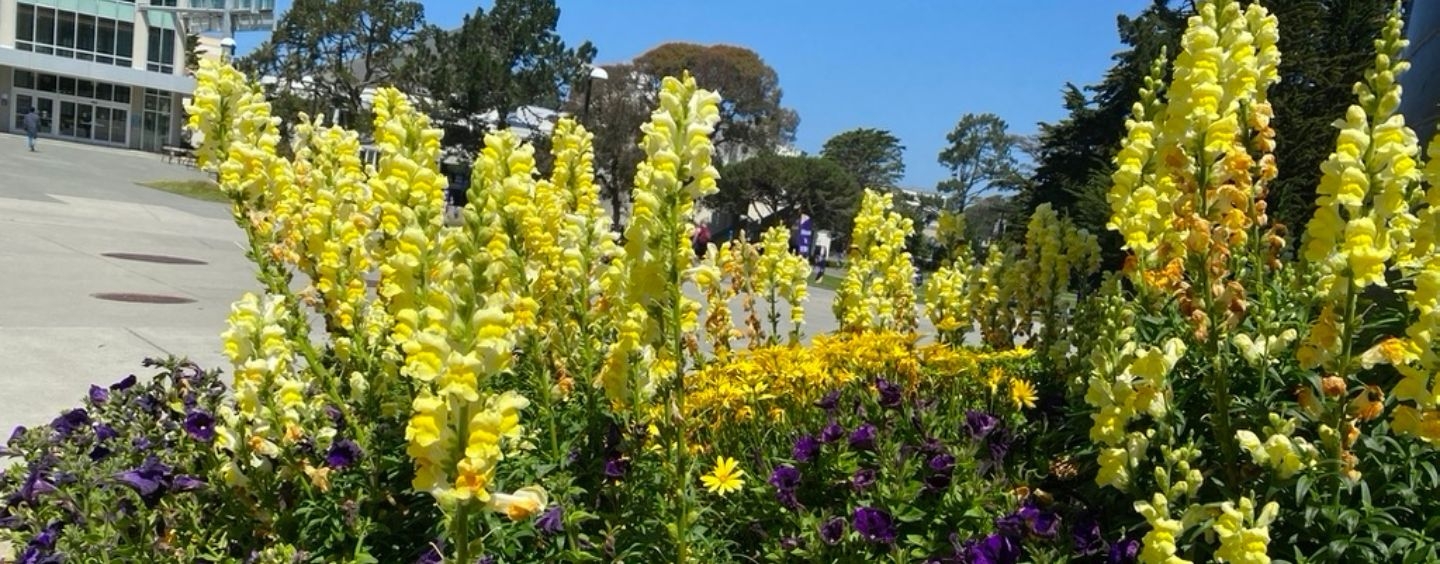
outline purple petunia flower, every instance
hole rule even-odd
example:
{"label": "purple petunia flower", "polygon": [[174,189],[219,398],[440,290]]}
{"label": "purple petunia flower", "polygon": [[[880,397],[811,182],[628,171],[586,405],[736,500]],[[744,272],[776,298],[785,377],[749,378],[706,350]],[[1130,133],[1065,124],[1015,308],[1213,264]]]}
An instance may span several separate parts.
{"label": "purple petunia flower", "polygon": [[879,404],[883,407],[890,409],[898,408],[902,400],[902,391],[899,386],[881,377],[877,382],[877,389],[880,397]]}
{"label": "purple petunia flower", "polygon": [[136,492],[148,506],[153,507],[171,486],[173,468],[161,462],[157,457],[149,456],[141,466],[119,473],[115,477],[121,484],[130,488]]}
{"label": "purple petunia flower", "polygon": [[178,492],[185,492],[198,490],[204,488],[207,484],[204,480],[193,476],[185,475],[180,475],[173,478],[171,485],[171,490]]}
{"label": "purple petunia flower", "polygon": [[860,507],[855,510],[853,517],[853,525],[857,532],[866,540],[873,543],[888,544],[894,542],[896,534],[891,516],[883,510],[869,507]]}
{"label": "purple petunia flower", "polygon": [[89,391],[88,396],[91,403],[97,405],[106,403],[109,398],[109,391],[106,389],[95,385],[91,385]]}
{"label": "purple petunia flower", "polygon": [[934,456],[929,460],[928,465],[929,469],[933,472],[940,474],[950,475],[953,471],[956,461],[955,457],[948,453],[942,453]]}
{"label": "purple petunia flower", "polygon": [[842,539],[846,531],[846,520],[842,517],[837,517],[832,518],[824,523],[820,528],[820,536],[823,542],[830,545],[838,544]]}
{"label": "purple petunia flower", "polygon": [[146,437],[141,437],[135,437],[131,442],[133,448],[142,451],[150,449],[153,443]]}
{"label": "purple petunia flower", "polygon": [[836,408],[841,394],[840,390],[836,389],[831,391],[814,403],[815,406],[825,410],[827,412],[833,412]]}
{"label": "purple petunia flower", "polygon": [[1111,545],[1107,561],[1110,564],[1128,564],[1136,561],[1142,544],[1136,539],[1125,537]]}
{"label": "purple petunia flower", "polygon": [[345,420],[343,412],[338,408],[332,405],[325,405],[322,411],[330,420],[337,429],[343,428],[345,425]]}
{"label": "purple petunia flower", "polygon": [[113,451],[107,447],[102,445],[95,445],[89,453],[89,458],[93,461],[99,461],[103,460],[111,455]]}
{"label": "purple petunia flower", "polygon": [[776,499],[784,506],[791,509],[799,508],[799,503],[795,493],[800,483],[801,476],[797,469],[788,465],[783,465],[775,468],[769,479],[769,483],[776,488]]}
{"label": "purple petunia flower", "polygon": [[215,436],[215,420],[212,415],[202,410],[195,410],[187,414],[184,423],[184,428],[189,436],[201,442],[209,442],[213,440]]}
{"label": "purple petunia flower", "polygon": [[62,437],[68,437],[80,428],[89,425],[90,419],[87,411],[81,407],[63,412],[60,416],[51,421],[50,427],[54,430]]}
{"label": "purple petunia flower", "polygon": [[605,476],[614,480],[618,480],[624,477],[628,471],[629,467],[629,460],[616,456],[607,460],[604,469]]}
{"label": "purple petunia flower", "polygon": [[875,438],[877,429],[873,424],[865,423],[852,432],[849,439],[850,446],[858,450],[873,450],[875,445]]}
{"label": "purple petunia flower", "polygon": [[564,532],[564,511],[563,507],[559,505],[555,505],[546,510],[536,521],[537,527],[544,533],[548,535],[557,535]]}
{"label": "purple petunia flower", "polygon": [[1018,512],[1014,512],[1001,517],[997,518],[995,522],[996,529],[998,533],[1009,538],[1018,539],[1022,538],[1026,535],[1027,524],[1025,520]]}
{"label": "purple petunia flower", "polygon": [[26,432],[27,428],[23,426],[16,426],[13,430],[7,442],[7,443],[13,443],[21,438]]}
{"label": "purple petunia flower", "polygon": [[998,533],[987,536],[984,540],[968,545],[965,556],[967,561],[976,564],[1012,564],[1018,561],[1020,554],[1020,548],[1017,543],[1010,538]]}
{"label": "purple petunia flower", "polygon": [[786,465],[782,465],[775,468],[769,479],[770,484],[780,490],[793,490],[799,487],[801,476],[800,472],[792,466]]}
{"label": "purple petunia flower", "polygon": [[998,423],[998,419],[994,416],[984,412],[973,410],[968,410],[966,414],[965,425],[966,430],[971,438],[978,441],[986,437],[995,427]]}
{"label": "purple petunia flower", "polygon": [[356,462],[363,454],[359,446],[354,441],[347,439],[333,442],[326,455],[326,465],[331,468],[342,469],[348,467]]}
{"label": "purple petunia flower", "polygon": [[110,386],[110,391],[122,391],[127,390],[136,385],[137,381],[136,376],[132,374]]}
{"label": "purple petunia flower", "polygon": [[415,564],[440,564],[444,561],[443,552],[445,546],[443,540],[439,540],[430,545],[426,550],[415,562]]}
{"label": "purple petunia flower", "polygon": [[32,505],[37,504],[40,496],[57,491],[55,485],[44,476],[39,469],[34,469],[27,476],[20,489],[17,493],[18,499]]}
{"label": "purple petunia flower", "polygon": [[118,432],[108,424],[100,423],[95,425],[94,432],[98,441],[106,441],[119,437]]}
{"label": "purple petunia flower", "polygon": [[818,456],[821,446],[814,436],[810,435],[803,435],[795,441],[792,451],[792,456],[797,462],[807,463],[812,461]]}
{"label": "purple petunia flower", "polygon": [[924,477],[925,490],[932,493],[945,491],[949,488],[952,482],[952,474],[931,474]]}
{"label": "purple petunia flower", "polygon": [[1072,527],[1071,534],[1075,550],[1079,555],[1086,556],[1097,554],[1103,549],[1104,543],[1099,522],[1093,516],[1085,515]]}
{"label": "purple petunia flower", "polygon": [[876,479],[876,474],[874,470],[869,468],[859,468],[853,475],[850,481],[853,489],[857,492],[864,490],[875,483]]}
{"label": "purple petunia flower", "polygon": [[1016,513],[1024,521],[1030,533],[1042,538],[1053,538],[1058,532],[1059,519],[1057,515],[1050,511],[1045,510],[1037,506],[1032,498],[1026,501]]}
{"label": "purple petunia flower", "polygon": [[832,420],[822,429],[820,436],[821,442],[827,444],[833,443],[839,440],[845,436],[846,432],[844,428],[839,423]]}

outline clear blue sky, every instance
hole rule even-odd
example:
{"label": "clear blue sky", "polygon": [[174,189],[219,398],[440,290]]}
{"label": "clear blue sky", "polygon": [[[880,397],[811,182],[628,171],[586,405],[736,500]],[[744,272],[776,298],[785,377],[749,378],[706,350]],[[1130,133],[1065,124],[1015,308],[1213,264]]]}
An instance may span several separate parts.
{"label": "clear blue sky", "polygon": [[[993,112],[1007,120],[1013,133],[1035,133],[1038,122],[1063,118],[1060,90],[1067,81],[1083,85],[1097,82],[1111,63],[1110,56],[1121,47],[1115,28],[1116,14],[1139,12],[1149,0],[893,0],[886,2],[850,0],[728,0],[561,0],[560,34],[570,44],[590,40],[599,49],[597,63],[624,62],[666,41],[736,44],[751,48],[779,73],[784,105],[797,110],[801,118],[797,142],[800,149],[815,155],[828,137],[856,126],[889,129],[906,145],[906,187],[930,189],[949,173],[935,161],[957,119],[966,112]],[[426,0],[426,21],[445,27],[457,27],[463,15],[493,4],[492,0]],[[238,37],[241,53],[263,40],[263,33]],[[290,0],[278,0],[283,9]]]}

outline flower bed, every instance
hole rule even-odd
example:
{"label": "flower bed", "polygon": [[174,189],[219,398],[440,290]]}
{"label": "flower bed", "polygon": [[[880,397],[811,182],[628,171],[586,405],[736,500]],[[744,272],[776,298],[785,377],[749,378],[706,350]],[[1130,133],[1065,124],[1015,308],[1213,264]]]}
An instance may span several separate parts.
{"label": "flower bed", "polygon": [[[554,168],[537,172],[533,148],[503,130],[484,140],[458,226],[445,225],[439,134],[398,90],[381,90],[374,101],[378,165],[362,166],[357,134],[307,119],[293,125],[292,158],[279,156],[280,130],[258,88],[232,68],[205,63],[190,113],[201,165],[217,172],[265,291],[236,301],[223,337],[231,378],[178,362],[153,363],[157,377],[99,388],[48,426],[15,432],[3,452],[22,461],[0,477],[0,538],[14,543],[19,561],[266,562],[730,561],[743,560],[994,562],[1079,560],[1116,562],[1429,561],[1439,558],[1434,537],[1440,407],[1433,336],[1440,285],[1440,143],[1425,155],[1397,112],[1404,43],[1396,10],[1326,165],[1314,216],[1292,260],[1283,231],[1265,216],[1266,186],[1277,177],[1268,89],[1277,79],[1279,24],[1259,5],[1202,0],[1174,60],[1158,60],[1128,124],[1109,200],[1129,258],[1122,272],[1099,275],[1097,240],[1043,206],[1034,213],[1023,244],[993,246],[978,264],[961,245],[921,290],[938,335],[920,346],[912,261],[903,246],[911,226],[882,194],[867,192],[855,223],[850,263],[833,305],[841,330],[803,345],[806,262],[788,252],[784,228],[695,257],[688,238],[695,201],[716,190],[711,141],[719,98],[685,77],[664,79],[644,140],[623,246],[609,230],[593,180],[591,135],[569,118],[554,127]],[[312,339],[311,314],[322,318],[324,339]],[[963,344],[978,329],[983,347]]]}

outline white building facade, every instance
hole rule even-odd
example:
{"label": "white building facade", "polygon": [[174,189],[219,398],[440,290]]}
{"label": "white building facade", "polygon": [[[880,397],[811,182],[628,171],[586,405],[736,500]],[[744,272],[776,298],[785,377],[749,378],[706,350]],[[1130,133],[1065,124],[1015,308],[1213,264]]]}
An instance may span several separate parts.
{"label": "white building facade", "polygon": [[[256,0],[0,0],[0,117],[0,132],[22,132],[24,115],[31,106],[41,115],[41,136],[114,147],[154,151],[180,143],[184,100],[193,90],[195,82],[186,71],[184,41],[188,27],[200,33],[213,14],[233,11],[235,3],[253,4]],[[231,31],[263,18],[227,17]],[[273,0],[269,1],[270,17],[273,13]]]}

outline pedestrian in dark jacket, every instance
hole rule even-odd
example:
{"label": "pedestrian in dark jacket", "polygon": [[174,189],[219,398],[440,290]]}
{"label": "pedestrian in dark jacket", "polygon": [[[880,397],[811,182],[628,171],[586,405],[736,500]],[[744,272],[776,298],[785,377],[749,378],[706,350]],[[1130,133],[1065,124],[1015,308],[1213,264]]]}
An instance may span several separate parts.
{"label": "pedestrian in dark jacket", "polygon": [[33,106],[28,109],[23,119],[23,123],[27,138],[28,145],[31,152],[35,152],[36,141],[38,136],[40,125],[40,117]]}

